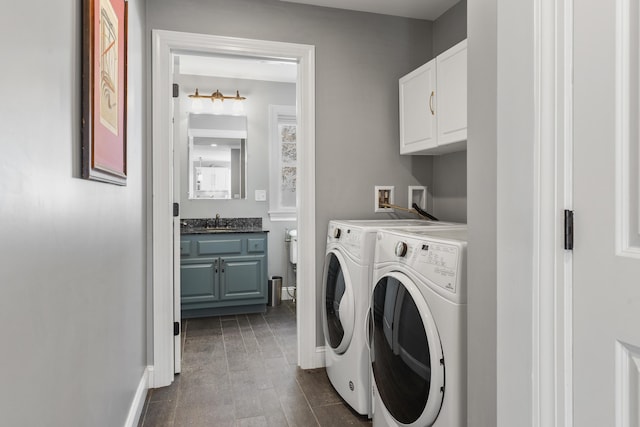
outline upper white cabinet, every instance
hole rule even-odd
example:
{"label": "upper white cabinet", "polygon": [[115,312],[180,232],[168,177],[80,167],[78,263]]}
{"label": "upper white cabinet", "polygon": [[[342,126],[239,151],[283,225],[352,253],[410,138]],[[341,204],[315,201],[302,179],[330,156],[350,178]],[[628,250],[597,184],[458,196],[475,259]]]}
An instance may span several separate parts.
{"label": "upper white cabinet", "polygon": [[441,154],[465,149],[467,136],[467,41],[464,40],[427,63],[403,77],[399,80],[400,148],[401,154]]}

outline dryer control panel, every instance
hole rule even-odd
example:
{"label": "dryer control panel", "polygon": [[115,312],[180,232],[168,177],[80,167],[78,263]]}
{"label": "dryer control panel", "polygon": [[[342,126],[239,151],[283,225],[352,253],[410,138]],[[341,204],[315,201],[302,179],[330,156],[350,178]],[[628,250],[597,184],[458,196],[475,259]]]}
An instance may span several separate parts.
{"label": "dryer control panel", "polygon": [[330,223],[327,235],[327,244],[338,243],[354,258],[360,260],[364,253],[365,248],[362,246],[365,244],[364,233],[360,228],[352,228],[339,224]]}

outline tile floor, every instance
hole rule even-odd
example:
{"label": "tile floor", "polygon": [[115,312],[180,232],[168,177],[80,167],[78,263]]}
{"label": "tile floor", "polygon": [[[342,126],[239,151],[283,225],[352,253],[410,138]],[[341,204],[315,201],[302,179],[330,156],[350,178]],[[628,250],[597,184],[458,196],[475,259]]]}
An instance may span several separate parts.
{"label": "tile floor", "polygon": [[189,319],[183,321],[182,372],[170,386],[149,391],[138,427],[173,426],[258,427],[370,426],[371,422],[351,410],[333,389],[323,369],[304,371],[297,367],[295,308],[291,301],[283,301],[279,307],[269,307],[266,314],[258,314]]}

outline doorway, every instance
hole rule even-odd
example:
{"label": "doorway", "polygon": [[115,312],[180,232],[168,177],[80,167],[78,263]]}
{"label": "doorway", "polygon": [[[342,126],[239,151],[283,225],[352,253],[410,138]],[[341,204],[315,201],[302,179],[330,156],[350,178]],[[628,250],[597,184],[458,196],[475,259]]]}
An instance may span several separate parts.
{"label": "doorway", "polygon": [[175,259],[173,249],[176,226],[171,207],[176,199],[173,193],[173,137],[174,133],[172,121],[172,53],[183,51],[213,55],[238,56],[295,61],[299,65],[296,83],[296,114],[298,118],[298,159],[300,166],[297,195],[299,242],[298,282],[307,286],[300,286],[297,293],[298,365],[304,369],[319,367],[323,364],[322,353],[316,349],[315,256],[315,56],[314,46],[158,30],[153,30],[152,35],[152,164],[152,232],[153,236],[152,275],[153,301],[153,374],[150,387],[168,386],[173,380],[174,370],[174,322],[180,320],[175,318],[175,304],[179,304],[179,298],[175,294],[173,284]]}

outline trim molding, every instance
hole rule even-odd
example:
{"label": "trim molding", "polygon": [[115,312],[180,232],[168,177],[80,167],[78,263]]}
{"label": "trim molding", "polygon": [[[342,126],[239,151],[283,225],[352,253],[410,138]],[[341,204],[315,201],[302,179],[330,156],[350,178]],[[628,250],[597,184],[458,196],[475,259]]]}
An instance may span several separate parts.
{"label": "trim molding", "polygon": [[615,114],[616,126],[615,148],[616,154],[616,254],[621,257],[640,258],[640,197],[635,176],[640,166],[639,152],[640,144],[637,134],[632,141],[631,124],[637,122],[631,104],[634,100],[630,96],[639,97],[633,91],[631,79],[638,76],[632,76],[632,48],[633,42],[631,28],[633,24],[638,25],[638,17],[633,15],[631,8],[631,0],[616,0],[616,7],[616,110]]}
{"label": "trim molding", "polygon": [[638,412],[640,408],[640,348],[618,341],[615,344],[616,363],[615,370],[616,416],[616,427],[637,427],[639,422],[638,417]]}
{"label": "trim molding", "polygon": [[572,209],[573,203],[572,112],[573,0],[535,0],[534,47],[535,91],[534,186],[534,276],[532,282],[532,325],[533,331],[532,354],[533,377],[532,388],[532,426],[545,427],[572,427],[572,253],[562,249],[563,218],[560,213],[565,209]]}
{"label": "trim molding", "polygon": [[138,425],[142,411],[143,410],[149,384],[150,372],[154,369],[150,366],[146,366],[144,370],[132,402],[129,411],[128,415],[124,424],[124,427],[134,427]]}
{"label": "trim molding", "polygon": [[295,291],[297,293],[296,286],[289,286],[287,287],[282,287],[281,294],[281,300],[291,300],[293,299],[291,295],[295,295]]}
{"label": "trim molding", "polygon": [[[173,253],[171,205],[173,201],[171,169],[173,161],[171,111],[171,53],[178,49],[217,54],[290,59],[298,63],[296,114],[298,118],[298,157],[301,167],[297,177],[299,190],[297,194],[299,243],[298,283],[316,284],[315,175],[315,47],[311,45],[277,42],[160,30],[152,30],[152,194],[153,266],[152,270],[153,290],[153,328],[154,388],[171,384],[174,376],[173,329],[174,306],[173,283]],[[312,367],[315,361],[316,335],[315,285],[298,288],[298,363],[304,369]]]}
{"label": "trim molding", "polygon": [[326,367],[325,366],[325,353],[326,349],[325,346],[319,346],[315,348],[315,352],[313,355],[313,366],[309,368],[309,369]]}

